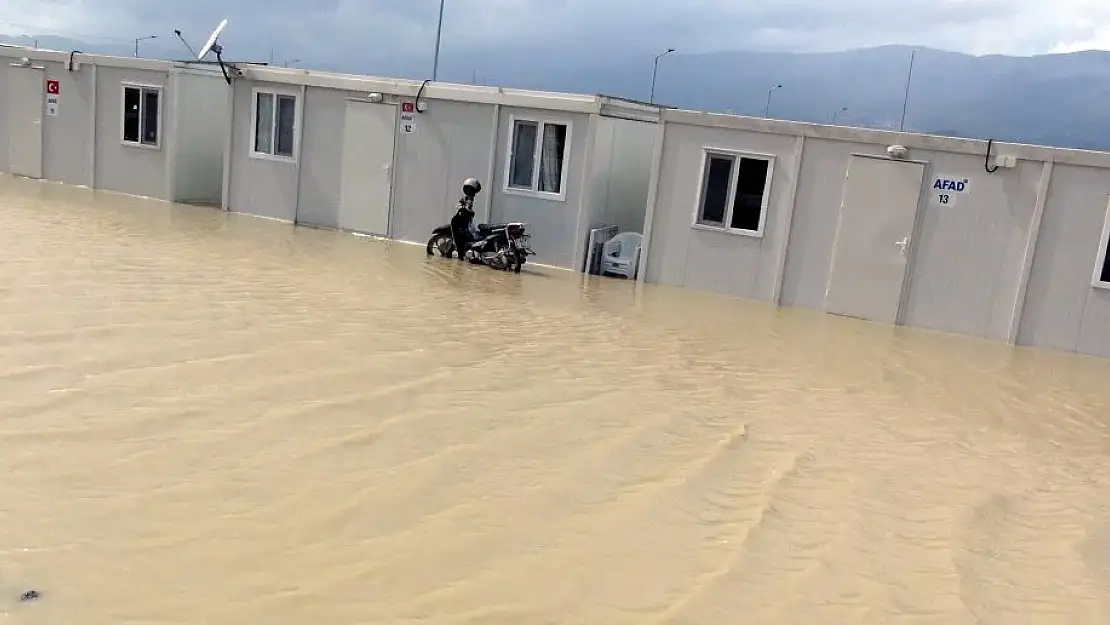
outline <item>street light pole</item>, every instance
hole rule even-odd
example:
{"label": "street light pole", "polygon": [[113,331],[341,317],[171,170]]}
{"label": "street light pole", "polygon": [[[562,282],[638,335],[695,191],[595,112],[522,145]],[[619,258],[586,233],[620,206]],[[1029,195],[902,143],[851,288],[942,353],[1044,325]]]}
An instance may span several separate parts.
{"label": "street light pole", "polygon": [[445,0],[440,0],[439,9],[438,22],[435,41],[435,48],[433,66],[432,81],[436,81],[438,76],[438,71],[441,41],[444,13]]}
{"label": "street light pole", "polygon": [[152,35],[148,36],[142,37],[134,39],[134,57],[139,59],[139,46],[140,42],[145,40],[156,39],[158,35]]}
{"label": "street light pole", "polygon": [[836,125],[835,124],[840,113],[849,111],[847,107],[843,107],[833,112],[832,118],[832,124]]}
{"label": "street light pole", "polygon": [[764,117],[767,118],[769,117],[769,112],[772,93],[780,88],[784,85],[778,84],[770,89],[768,92],[767,97]]}
{"label": "street light pole", "polygon": [[652,78],[651,85],[651,89],[649,99],[649,103],[654,103],[656,81],[658,66],[660,58],[675,51],[672,47],[654,57]]}

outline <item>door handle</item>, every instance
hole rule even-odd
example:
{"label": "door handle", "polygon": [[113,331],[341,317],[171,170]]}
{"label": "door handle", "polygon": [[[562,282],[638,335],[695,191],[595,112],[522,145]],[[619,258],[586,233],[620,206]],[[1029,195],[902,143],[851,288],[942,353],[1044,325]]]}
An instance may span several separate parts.
{"label": "door handle", "polygon": [[907,236],[898,241],[894,244],[899,247],[900,253],[904,258],[906,254],[906,249],[908,245],[909,241],[909,237]]}

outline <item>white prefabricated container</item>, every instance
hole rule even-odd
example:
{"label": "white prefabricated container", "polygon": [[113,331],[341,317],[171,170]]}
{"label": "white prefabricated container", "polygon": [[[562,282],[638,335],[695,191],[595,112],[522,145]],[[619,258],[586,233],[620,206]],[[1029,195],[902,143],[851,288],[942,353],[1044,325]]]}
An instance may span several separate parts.
{"label": "white prefabricated container", "polygon": [[223,158],[230,119],[229,89],[218,69],[187,63],[102,56],[5,46],[0,48],[0,164],[0,170],[18,175],[174,201],[220,203],[223,186]]}
{"label": "white prefabricated container", "polygon": [[568,268],[582,265],[588,229],[617,219],[629,228],[642,227],[658,114],[657,107],[613,98],[331,74],[298,69],[246,67],[234,87],[233,128],[225,208],[303,224],[338,229],[421,243],[454,212],[464,178],[476,176],[485,186],[476,203],[479,220],[496,222],[527,221],[538,262]]}
{"label": "white prefabricated container", "polygon": [[993,143],[980,141],[749,118],[667,109],[663,114],[652,184],[640,279],[883,322],[923,327],[1028,345],[1110,356],[1110,267],[1106,261],[1110,192],[1110,153]]}

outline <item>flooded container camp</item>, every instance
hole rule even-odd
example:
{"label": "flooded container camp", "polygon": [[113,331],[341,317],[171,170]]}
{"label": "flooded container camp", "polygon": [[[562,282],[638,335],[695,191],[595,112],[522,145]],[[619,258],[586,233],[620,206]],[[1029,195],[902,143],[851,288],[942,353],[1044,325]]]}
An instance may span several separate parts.
{"label": "flooded container camp", "polygon": [[0,613],[15,623],[110,625],[127,622],[403,623],[710,623],[743,621],[765,623],[1101,623],[1110,620],[1107,508],[1110,504],[1110,361],[867,323],[806,310],[540,268],[517,275],[425,255],[423,249],[217,211],[1,176],[0,469]]}
{"label": "flooded container camp", "polygon": [[[0,616],[19,624],[219,623],[636,624],[769,623],[1110,623],[1110,358],[1110,317],[1110,154],[764,120],[668,109],[612,98],[352,76],[243,64],[226,77],[210,65],[8,48],[0,55],[0,327]],[[538,259],[518,275],[444,258],[421,250],[431,229],[449,220],[463,178],[483,179],[475,209],[480,221],[527,221]]]}
{"label": "flooded container camp", "polygon": [[921,327],[1021,345],[1110,357],[1110,153],[800,123],[672,109],[614,97],[505,89],[238,64],[226,75],[207,65],[0,47],[1,105],[9,109],[0,121],[1,169],[24,176],[183,202],[207,204],[297,224],[423,244],[452,215],[461,180],[473,176],[485,181],[475,204],[476,220],[526,223],[538,264],[796,306],[883,323]]}

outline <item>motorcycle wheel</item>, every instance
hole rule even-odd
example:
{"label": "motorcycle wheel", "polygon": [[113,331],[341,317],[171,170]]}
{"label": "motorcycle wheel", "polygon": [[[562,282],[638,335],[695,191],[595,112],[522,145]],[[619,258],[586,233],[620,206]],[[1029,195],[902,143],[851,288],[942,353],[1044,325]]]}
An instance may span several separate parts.
{"label": "motorcycle wheel", "polygon": [[430,256],[434,254],[437,249],[444,258],[450,258],[454,250],[453,241],[450,236],[439,234],[431,236],[426,246],[426,253]]}
{"label": "motorcycle wheel", "polygon": [[517,249],[513,249],[509,251],[510,261],[510,267],[513,272],[518,274],[521,273],[523,262],[523,253]]}

